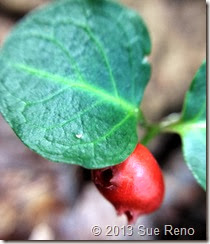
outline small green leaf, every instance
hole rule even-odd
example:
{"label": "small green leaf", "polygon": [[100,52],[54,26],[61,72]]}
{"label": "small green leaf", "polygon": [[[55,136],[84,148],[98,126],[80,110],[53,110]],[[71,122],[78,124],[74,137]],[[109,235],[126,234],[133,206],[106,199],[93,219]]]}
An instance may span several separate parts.
{"label": "small green leaf", "polygon": [[0,111],[20,139],[30,148],[45,157],[53,161],[77,164],[87,168],[100,168],[120,163],[132,153],[137,143],[137,135],[136,128],[139,112],[139,105],[142,99],[145,87],[150,77],[150,66],[147,62],[146,57],[150,52],[150,39],[146,28],[141,18],[134,12],[125,8],[118,4],[107,0],[60,0],[27,16],[13,31],[0,52]]}
{"label": "small green leaf", "polygon": [[206,62],[204,62],[196,74],[193,80],[189,90],[186,95],[183,109],[181,118],[179,122],[170,127],[173,131],[178,132],[181,136],[183,144],[183,148],[184,156],[188,166],[196,179],[201,186],[206,190]]}

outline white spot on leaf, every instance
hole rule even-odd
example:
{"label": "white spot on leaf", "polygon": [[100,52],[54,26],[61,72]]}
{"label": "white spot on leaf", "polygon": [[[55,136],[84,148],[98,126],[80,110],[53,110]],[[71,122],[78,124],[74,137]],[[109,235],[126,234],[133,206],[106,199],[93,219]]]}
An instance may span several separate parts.
{"label": "white spot on leaf", "polygon": [[148,58],[149,57],[145,56],[142,61],[143,65],[144,64],[148,63]]}
{"label": "white spot on leaf", "polygon": [[76,136],[78,139],[82,138],[82,134],[76,134]]}

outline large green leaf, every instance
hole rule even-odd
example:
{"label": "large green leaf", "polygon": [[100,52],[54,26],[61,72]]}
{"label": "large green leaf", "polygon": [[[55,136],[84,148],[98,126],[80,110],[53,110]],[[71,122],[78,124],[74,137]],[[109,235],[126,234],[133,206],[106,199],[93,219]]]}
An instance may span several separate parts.
{"label": "large green leaf", "polygon": [[48,159],[59,162],[78,164],[88,168],[99,168],[119,163],[128,157],[134,149],[137,143],[137,135],[136,128],[138,113],[144,90],[150,76],[150,67],[145,58],[150,52],[150,39],[146,28],[140,17],[134,12],[125,8],[114,2],[103,0],[60,0],[46,8],[36,11],[22,21],[13,31],[0,52],[0,111],[18,136],[27,146]]}
{"label": "large green leaf", "polygon": [[175,124],[171,127],[172,129],[180,134],[182,138],[183,144],[183,148],[184,156],[186,160],[188,166],[192,172],[196,179],[205,190],[206,188],[206,62],[204,62],[198,71],[193,80],[189,90],[186,95],[183,109],[181,118],[179,122]]}

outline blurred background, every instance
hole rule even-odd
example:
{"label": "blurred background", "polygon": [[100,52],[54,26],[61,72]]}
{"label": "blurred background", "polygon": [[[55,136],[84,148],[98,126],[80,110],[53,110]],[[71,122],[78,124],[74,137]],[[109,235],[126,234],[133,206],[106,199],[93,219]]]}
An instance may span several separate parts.
{"label": "blurred background", "polygon": [[[185,165],[181,150],[181,142],[178,135],[162,135],[153,140],[149,146],[163,170],[166,187],[166,192],[164,202],[161,208],[153,214],[140,217],[134,227],[134,236],[108,236],[102,235],[95,238],[91,232],[91,227],[95,225],[101,226],[104,233],[107,225],[116,225],[121,226],[126,224],[125,216],[118,217],[112,205],[103,198],[91,181],[90,171],[77,166],[49,162],[25,147],[6,123],[0,115],[0,239],[9,240],[122,240],[152,240],[156,239],[189,240],[206,240],[206,194],[196,182],[191,173]],[[181,111],[184,95],[195,73],[206,55],[206,2],[202,0],[123,0],[120,2],[139,12],[148,26],[152,41],[152,52],[149,58],[152,65],[152,77],[146,90],[142,106],[143,111],[147,119],[151,122],[156,122],[171,113]],[[45,0],[0,0],[0,48],[13,25],[32,9],[51,2]],[[191,236],[138,236],[138,225],[144,225],[149,228],[158,228],[162,231],[166,223],[175,227],[195,228],[195,234]]]}

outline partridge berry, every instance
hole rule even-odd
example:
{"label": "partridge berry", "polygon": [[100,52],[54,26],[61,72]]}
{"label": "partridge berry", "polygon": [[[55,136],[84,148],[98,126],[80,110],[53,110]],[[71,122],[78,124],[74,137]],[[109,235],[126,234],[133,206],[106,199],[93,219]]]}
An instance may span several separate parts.
{"label": "partridge berry", "polygon": [[128,223],[134,223],[139,215],[147,214],[152,212],[159,208],[163,200],[164,194],[164,182],[162,173],[160,168],[157,162],[153,156],[150,152],[145,146],[138,144],[135,149],[133,153],[123,162],[117,165],[108,167],[102,169],[92,170],[92,179],[96,186],[106,199],[112,203],[116,209],[119,215],[123,214],[127,215]]}

